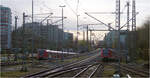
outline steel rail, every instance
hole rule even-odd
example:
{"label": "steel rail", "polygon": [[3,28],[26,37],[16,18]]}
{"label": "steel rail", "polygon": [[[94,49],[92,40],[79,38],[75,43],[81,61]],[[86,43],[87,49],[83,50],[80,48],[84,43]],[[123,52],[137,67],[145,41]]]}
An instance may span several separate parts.
{"label": "steel rail", "polygon": [[96,72],[101,65],[100,63],[96,68],[90,75],[88,78],[91,78]]}
{"label": "steel rail", "polygon": [[90,65],[78,73],[72,78],[75,78],[79,76],[79,75],[83,73],[93,65]]}
{"label": "steel rail", "polygon": [[[66,72],[70,70],[70,71],[75,68],[80,68],[77,66],[73,66],[75,67],[66,67],[68,68],[63,67],[56,69],[43,73],[39,75],[36,76],[39,77],[44,77],[52,75],[50,76],[52,76],[56,74],[57,76],[57,73],[61,73]],[[83,65],[79,66],[82,67],[82,66]],[[84,64],[83,67],[85,66]]]}
{"label": "steel rail", "polygon": [[144,77],[148,77],[149,73],[146,73],[142,71],[136,70],[133,68],[121,65],[121,68],[127,71],[132,72],[137,75]]}
{"label": "steel rail", "polygon": [[54,73],[54,74],[47,76],[50,77],[55,77],[66,73],[80,69],[85,68],[85,66],[81,67],[79,67],[66,70],[62,70],[62,71]]}
{"label": "steel rail", "polygon": [[80,75],[90,68],[91,67],[94,65],[90,65],[75,75],[73,78],[79,77],[79,75]]}
{"label": "steel rail", "polygon": [[75,65],[82,64],[86,62],[91,60],[93,57],[93,60],[95,56],[92,57],[87,59],[82,60],[78,62],[73,63],[69,65],[67,65],[63,67],[61,67],[57,69],[47,72],[39,76],[40,77],[44,77],[50,75],[48,74],[55,72],[53,71],[58,71],[64,69],[66,66],[67,68]]}
{"label": "steel rail", "polygon": [[127,71],[131,72],[137,75],[144,77],[146,77],[146,75],[142,73],[128,68],[121,66],[120,65],[121,69],[123,69]]}
{"label": "steel rail", "polygon": [[[49,74],[53,72],[59,71],[65,68],[76,65],[80,65],[92,60],[93,59],[99,55],[95,55],[91,57],[83,60],[81,60],[77,62],[72,63],[68,65],[68,64],[61,66],[56,66],[55,68],[46,70],[33,74],[26,76],[27,77],[42,77]],[[44,73],[44,74],[43,75],[43,73]]]}
{"label": "steel rail", "polygon": [[[86,71],[90,68],[94,66],[97,66],[93,64],[94,65],[90,65],[78,73],[74,76],[72,77],[74,78],[78,78],[76,77],[82,76],[80,75],[86,72],[84,71]],[[88,78],[94,77],[93,76],[101,65],[102,68],[102,64],[98,64],[98,65],[89,76]],[[101,69],[101,71],[102,71],[102,70]]]}
{"label": "steel rail", "polygon": [[[125,70],[129,72],[133,73],[142,77],[148,77],[149,75],[149,73],[144,71],[144,72],[140,70],[138,70],[134,68],[128,66],[122,65],[120,66],[122,70]],[[117,64],[113,64],[111,65],[115,65]]]}
{"label": "steel rail", "polygon": [[121,66],[128,67],[126,68],[132,69],[136,71],[141,72],[145,74],[150,74],[149,72],[144,71],[135,69],[135,68],[124,65]]}

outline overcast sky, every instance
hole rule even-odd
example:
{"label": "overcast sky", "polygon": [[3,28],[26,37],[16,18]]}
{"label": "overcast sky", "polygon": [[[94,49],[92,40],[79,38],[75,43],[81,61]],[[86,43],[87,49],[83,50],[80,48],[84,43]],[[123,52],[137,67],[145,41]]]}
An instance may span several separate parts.
{"label": "overcast sky", "polygon": [[[48,13],[52,12],[54,13],[53,16],[61,16],[61,8],[58,6],[62,5],[66,5],[66,7],[64,9],[64,16],[68,17],[65,19],[64,24],[66,30],[75,30],[76,28],[76,14],[75,16],[77,4],[78,0],[34,0],[34,14],[44,13]],[[80,15],[79,18],[79,24],[84,24],[89,23],[87,24],[94,23],[98,23],[98,22],[92,19],[83,13],[86,12],[114,12],[115,10],[115,1],[117,0],[79,0],[79,5],[78,14]],[[22,13],[24,12],[29,15],[31,14],[31,1],[33,0],[1,0],[1,5],[6,6],[11,8],[12,12],[12,18],[13,22],[12,25],[14,25],[14,15],[20,16],[18,21],[20,26],[22,23]],[[137,9],[136,9],[139,13],[137,16],[137,26],[141,26],[145,19],[149,16],[150,16],[150,0],[136,0],[136,5]],[[106,14],[102,15],[101,14],[99,15],[92,15],[106,23],[112,23],[112,27],[113,26],[115,25],[114,21],[115,19],[115,15],[109,14],[111,15]],[[122,11],[126,12],[126,8],[124,8],[127,0],[121,0],[121,11]],[[126,19],[125,13],[123,16],[122,14],[122,21],[121,19],[122,25],[125,23]],[[97,26],[96,28],[105,28],[103,27]],[[35,21],[37,21],[40,19],[34,18]],[[53,21],[56,20],[58,19],[53,19]],[[130,2],[133,0],[129,0]],[[30,18],[29,21],[31,21]]]}

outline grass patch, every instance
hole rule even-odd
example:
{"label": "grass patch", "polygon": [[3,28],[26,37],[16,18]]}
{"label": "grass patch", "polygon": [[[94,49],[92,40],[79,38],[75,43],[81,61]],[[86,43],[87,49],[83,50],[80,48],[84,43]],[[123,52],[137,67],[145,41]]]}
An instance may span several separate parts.
{"label": "grass patch", "polygon": [[139,64],[143,64],[144,62],[144,64],[149,62],[141,59],[135,61]]}
{"label": "grass patch", "polygon": [[[32,67],[31,65],[25,65],[28,67],[28,71],[26,72],[22,72],[19,70],[12,71],[4,72],[0,72],[1,76],[1,77],[5,78],[10,77],[10,78],[15,77],[21,77],[26,75],[30,73],[32,73],[39,72],[39,71],[47,69],[46,67],[42,66],[38,66],[38,69],[36,66]],[[30,69],[30,70],[29,71],[29,69]]]}
{"label": "grass patch", "polygon": [[22,77],[20,76],[25,75],[29,72],[23,72],[17,71],[14,71],[10,72],[0,72],[1,73],[1,77],[3,78],[10,77]]}
{"label": "grass patch", "polygon": [[7,66],[1,66],[3,67],[7,68],[5,67],[10,68],[19,67],[23,65],[11,65]]}
{"label": "grass patch", "polygon": [[103,77],[112,77],[115,72],[115,69],[111,66],[105,66],[104,68],[103,75],[102,73]]}
{"label": "grass patch", "polygon": [[63,62],[62,61],[61,59],[56,61],[52,61],[55,62],[64,63],[72,63],[70,62],[81,60],[87,58],[89,56],[82,56],[78,57],[74,57],[69,59],[64,59]]}

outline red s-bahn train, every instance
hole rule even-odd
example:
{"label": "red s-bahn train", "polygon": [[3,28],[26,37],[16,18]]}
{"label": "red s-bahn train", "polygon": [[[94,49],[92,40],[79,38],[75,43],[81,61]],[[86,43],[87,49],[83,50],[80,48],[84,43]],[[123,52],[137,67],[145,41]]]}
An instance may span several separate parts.
{"label": "red s-bahn train", "polygon": [[72,56],[78,53],[71,52],[67,52],[57,51],[44,49],[39,49],[37,52],[37,59],[42,59],[40,60],[45,59],[61,59],[63,57]]}
{"label": "red s-bahn train", "polygon": [[39,49],[38,51],[37,49],[37,59],[41,59],[40,60],[44,59],[48,59],[48,52],[47,51],[43,49]]}
{"label": "red s-bahn train", "polygon": [[106,48],[101,48],[101,57],[104,58],[111,58],[112,56],[112,51],[110,49]]}
{"label": "red s-bahn train", "polygon": [[100,54],[101,53],[100,57],[103,59],[101,60],[105,62],[108,61],[116,61],[116,55],[115,54],[111,49],[107,48],[101,48]]}

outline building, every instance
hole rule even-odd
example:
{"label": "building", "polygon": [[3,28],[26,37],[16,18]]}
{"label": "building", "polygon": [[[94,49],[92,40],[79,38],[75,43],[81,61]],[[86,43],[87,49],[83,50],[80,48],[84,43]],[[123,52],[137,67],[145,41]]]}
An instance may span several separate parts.
{"label": "building", "polygon": [[68,32],[64,32],[64,40],[73,40],[73,34]]}
{"label": "building", "polygon": [[1,48],[4,49],[10,49],[11,47],[11,25],[12,21],[11,10],[9,7],[5,7],[1,5],[0,6],[0,29],[1,43]]}
{"label": "building", "polygon": [[[105,43],[106,47],[115,48],[117,48],[117,44],[118,40],[117,39],[117,34],[119,34],[115,31],[110,31],[104,38]],[[127,31],[125,30],[121,30],[120,33],[120,45],[122,49],[126,49],[127,47],[126,48],[127,42],[126,44]]]}
{"label": "building", "polygon": [[59,38],[62,38],[62,30],[58,28],[58,25],[47,25],[49,26],[41,24],[37,22],[34,22],[32,27],[32,23],[27,23],[25,24],[25,28],[26,30],[24,31],[28,31],[30,28],[30,32],[35,31],[33,33],[37,36],[42,37],[40,38],[46,39],[50,41],[55,42],[59,41]]}
{"label": "building", "polygon": [[[46,41],[47,40],[48,41],[47,46],[53,45],[51,46],[54,47],[52,46],[57,46],[61,47],[63,45],[68,43],[68,44],[72,42],[73,38],[73,34],[71,33],[66,32],[62,31],[63,30],[59,28],[58,25],[54,25],[48,24],[50,25],[44,25],[37,22],[33,22],[33,26],[32,27],[32,23],[26,23],[25,26],[25,31],[29,31],[30,32],[35,31],[33,33],[35,34],[33,35],[40,37]],[[62,39],[63,37],[64,34],[64,40]],[[28,35],[31,34],[32,33],[28,33]],[[30,36],[28,36],[26,36],[28,37]],[[63,43],[65,44],[62,44]]]}
{"label": "building", "polygon": [[69,43],[73,41],[73,34],[68,32],[64,32],[64,41],[67,43]]}
{"label": "building", "polygon": [[116,46],[115,45],[117,40],[115,39],[117,39],[117,35],[116,31],[110,31],[110,32],[106,34],[108,35],[105,35],[104,41],[105,39],[105,43],[104,43],[106,47],[110,47],[115,48]]}

